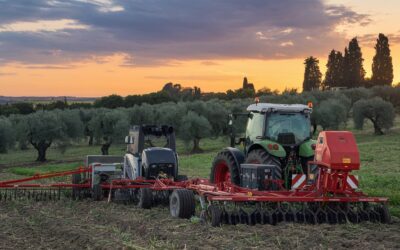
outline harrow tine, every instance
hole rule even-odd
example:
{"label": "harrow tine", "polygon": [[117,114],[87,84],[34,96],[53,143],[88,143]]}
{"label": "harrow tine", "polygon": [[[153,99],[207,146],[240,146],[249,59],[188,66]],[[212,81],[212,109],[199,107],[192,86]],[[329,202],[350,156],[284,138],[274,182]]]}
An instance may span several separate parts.
{"label": "harrow tine", "polygon": [[328,217],[327,213],[323,207],[322,208],[322,204],[319,204],[317,211],[315,212],[317,220],[318,223],[321,224],[327,222],[328,222]]}
{"label": "harrow tine", "polygon": [[261,224],[262,220],[262,214],[259,209],[260,208],[256,208],[256,210],[251,213],[250,216],[250,225]]}
{"label": "harrow tine", "polygon": [[221,223],[224,224],[230,224],[229,221],[229,214],[226,210],[224,206],[221,210]]}
{"label": "harrow tine", "polygon": [[363,203],[361,204],[360,204],[358,208],[359,208],[359,215],[360,221],[371,221],[371,219],[368,211],[369,205],[368,203]]}
{"label": "harrow tine", "polygon": [[292,205],[293,204],[289,204],[287,208],[285,209],[284,214],[285,215],[284,218],[286,222],[296,222],[296,219],[294,209]]}
{"label": "harrow tine", "polygon": [[380,222],[380,214],[373,208],[375,207],[369,207],[368,210],[369,215],[371,222]]}
{"label": "harrow tine", "polygon": [[267,224],[276,225],[278,221],[277,222],[277,217],[275,212],[268,209],[266,209],[263,213],[263,224]]}
{"label": "harrow tine", "polygon": [[239,220],[241,224],[247,224],[248,226],[249,222],[249,217],[248,213],[241,208],[239,210]]}
{"label": "harrow tine", "polygon": [[359,218],[358,213],[351,208],[349,208],[347,212],[348,218],[350,222],[355,224],[360,222]]}
{"label": "harrow tine", "polygon": [[281,204],[278,204],[277,208],[275,209],[274,213],[276,217],[277,222],[282,222],[284,220],[284,216],[283,211],[281,207]]}
{"label": "harrow tine", "polygon": [[307,204],[307,208],[306,206],[305,211],[306,221],[310,224],[316,224],[318,220],[317,219],[316,215],[312,209],[310,208],[310,204]]}
{"label": "harrow tine", "polygon": [[306,221],[305,208],[304,204],[305,203],[301,204],[301,208],[295,213],[296,219],[297,222],[300,223],[305,223]]}
{"label": "harrow tine", "polygon": [[234,211],[230,213],[229,220],[229,224],[234,225],[238,224],[239,222],[240,224],[240,218],[239,214],[236,210],[236,208]]}

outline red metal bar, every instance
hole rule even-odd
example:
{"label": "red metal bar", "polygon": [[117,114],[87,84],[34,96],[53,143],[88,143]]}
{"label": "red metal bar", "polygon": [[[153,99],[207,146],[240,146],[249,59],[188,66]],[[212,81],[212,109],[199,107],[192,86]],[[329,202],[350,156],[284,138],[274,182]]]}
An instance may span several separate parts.
{"label": "red metal bar", "polygon": [[86,168],[80,167],[79,169],[70,171],[57,172],[53,173],[45,174],[35,174],[34,176],[26,178],[21,179],[17,179],[5,181],[0,182],[0,188],[11,184],[25,182],[42,179],[57,177],[62,176],[70,175],[78,173],[90,172],[91,171],[90,168]]}

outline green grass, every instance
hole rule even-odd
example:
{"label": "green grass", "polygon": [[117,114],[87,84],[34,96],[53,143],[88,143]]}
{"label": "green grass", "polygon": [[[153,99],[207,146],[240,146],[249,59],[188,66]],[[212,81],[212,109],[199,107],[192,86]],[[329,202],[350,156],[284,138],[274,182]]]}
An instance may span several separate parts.
{"label": "green grass", "polygon": [[[86,155],[97,155],[101,154],[100,145],[95,145],[91,146],[85,145],[83,142],[78,145],[73,145],[67,148],[64,152],[55,147],[50,147],[47,151],[47,159],[49,162],[60,161],[71,161],[83,163]],[[29,164],[34,163],[37,156],[37,151],[31,147],[26,150],[11,150],[6,154],[0,154],[0,165],[5,166],[9,165],[14,166]],[[228,144],[228,138],[218,138],[216,139],[205,139],[201,140],[201,147],[205,152],[216,151]],[[123,155],[126,151],[126,144],[113,144],[109,150],[110,155]],[[190,144],[186,144],[179,139],[177,142],[177,152],[182,155],[188,154],[193,146]],[[43,165],[38,163],[35,165]]]}
{"label": "green grass", "polygon": [[65,163],[63,164],[46,164],[42,166],[34,167],[15,167],[7,169],[7,172],[18,175],[31,176],[32,176],[38,173],[46,173],[53,172],[66,171],[78,168],[81,165],[78,163]]}
{"label": "green grass", "polygon": [[[400,119],[397,119],[394,127],[383,136],[374,136],[371,124],[366,124],[364,131],[353,130],[351,121],[346,128],[354,132],[359,147],[362,165],[361,170],[354,172],[360,177],[360,186],[365,193],[372,196],[379,196],[390,197],[391,212],[396,216],[400,216]],[[191,177],[209,177],[212,161],[217,152],[228,144],[227,138],[219,138],[217,139],[205,139],[201,141],[201,146],[205,152],[201,154],[189,154],[192,145],[186,145],[180,141],[177,142],[180,164],[180,172]],[[76,146],[69,148],[63,155],[58,149],[49,149],[48,156],[48,160],[71,160],[71,163],[57,163],[51,162],[32,167],[17,167],[7,168],[7,172],[19,175],[31,175],[38,173],[68,170],[75,168],[82,164],[85,155],[92,154],[99,154],[100,151],[99,146],[81,146]],[[23,164],[32,162],[35,158],[36,154],[34,150],[30,149],[25,151],[13,151],[7,154],[0,155],[0,164]],[[125,145],[113,145],[110,149],[110,154],[121,155],[125,153]]]}

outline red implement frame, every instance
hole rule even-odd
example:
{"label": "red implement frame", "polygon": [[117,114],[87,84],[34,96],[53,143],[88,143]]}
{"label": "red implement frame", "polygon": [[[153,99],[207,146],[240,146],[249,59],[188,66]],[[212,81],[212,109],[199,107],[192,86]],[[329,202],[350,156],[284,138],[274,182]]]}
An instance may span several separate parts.
{"label": "red implement frame", "polygon": [[[325,166],[318,165],[320,169],[318,180],[315,185],[309,185],[297,190],[261,191],[240,187],[227,182],[220,185],[212,184],[206,179],[198,178],[180,182],[175,182],[169,179],[146,180],[142,179],[133,180],[125,179],[116,179],[109,183],[102,184],[102,189],[128,189],[149,188],[155,191],[161,191],[179,189],[188,189],[193,191],[198,195],[203,197],[210,201],[253,202],[382,202],[387,202],[389,198],[375,197],[369,197],[363,193],[342,185],[333,185],[333,180],[340,180],[344,178],[340,172],[334,171],[326,171]],[[84,180],[83,184],[59,183],[42,184],[26,183],[32,181],[62,176],[66,176],[79,173],[91,173],[91,167],[86,168],[81,167],[75,170],[45,174],[37,174],[31,177],[21,179],[9,180],[0,182],[0,189],[25,188],[71,188],[75,187],[83,189],[91,189],[91,179]],[[318,162],[309,162],[312,164],[318,164]],[[347,172],[343,174],[347,177]]]}

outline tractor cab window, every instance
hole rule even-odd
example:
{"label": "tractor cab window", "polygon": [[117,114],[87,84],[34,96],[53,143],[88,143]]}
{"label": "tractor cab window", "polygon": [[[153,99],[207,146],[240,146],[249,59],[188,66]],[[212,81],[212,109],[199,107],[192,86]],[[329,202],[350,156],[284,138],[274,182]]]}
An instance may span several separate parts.
{"label": "tractor cab window", "polygon": [[246,134],[249,138],[249,139],[253,141],[258,137],[263,136],[263,132],[265,117],[265,115],[261,113],[251,112],[253,113],[250,113],[246,129]]}
{"label": "tractor cab window", "polygon": [[274,141],[278,141],[278,139],[284,135],[290,135],[294,136],[295,143],[297,144],[305,140],[310,137],[311,129],[310,122],[308,114],[298,113],[272,113],[267,116],[266,133],[266,137]]}

